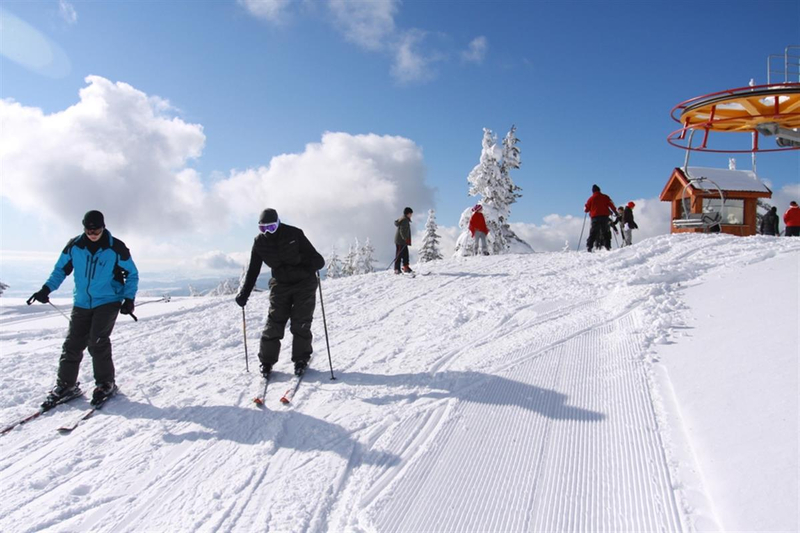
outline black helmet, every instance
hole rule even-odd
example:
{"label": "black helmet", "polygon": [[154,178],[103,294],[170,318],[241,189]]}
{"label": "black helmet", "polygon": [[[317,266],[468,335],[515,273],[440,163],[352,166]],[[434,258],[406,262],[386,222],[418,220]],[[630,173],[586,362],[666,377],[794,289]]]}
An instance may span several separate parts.
{"label": "black helmet", "polygon": [[261,224],[268,224],[278,222],[279,218],[276,210],[271,208],[267,208],[261,212],[258,223]]}
{"label": "black helmet", "polygon": [[104,218],[103,214],[99,211],[95,210],[91,210],[86,213],[82,221],[84,228],[93,230],[105,228],[104,222]]}

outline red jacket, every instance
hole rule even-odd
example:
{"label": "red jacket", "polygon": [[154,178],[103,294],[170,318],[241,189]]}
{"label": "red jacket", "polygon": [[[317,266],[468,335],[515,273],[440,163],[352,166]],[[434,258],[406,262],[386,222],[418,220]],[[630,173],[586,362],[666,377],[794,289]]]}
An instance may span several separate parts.
{"label": "red jacket", "polygon": [[800,227],[800,206],[791,206],[785,213],[783,217],[784,222],[787,227]]}
{"label": "red jacket", "polygon": [[585,212],[589,213],[592,218],[599,216],[610,216],[612,212],[616,212],[616,208],[613,203],[610,197],[600,192],[595,192],[587,201],[585,205]]}
{"label": "red jacket", "polygon": [[469,229],[473,238],[476,230],[484,233],[488,235],[489,231],[486,225],[485,219],[482,213],[479,211],[472,214],[469,223]]}

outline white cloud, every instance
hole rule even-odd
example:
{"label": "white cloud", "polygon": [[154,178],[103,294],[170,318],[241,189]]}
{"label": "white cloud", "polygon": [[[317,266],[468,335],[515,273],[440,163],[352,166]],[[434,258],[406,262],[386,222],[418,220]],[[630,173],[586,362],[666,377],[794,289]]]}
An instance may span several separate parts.
{"label": "white cloud", "polygon": [[418,30],[411,30],[404,33],[394,45],[394,60],[391,70],[392,76],[401,83],[421,82],[429,80],[433,76],[432,65],[441,58],[436,55],[423,53],[421,46],[426,36],[425,32]]}
{"label": "white cloud", "polygon": [[63,78],[69,74],[71,67],[69,59],[60,47],[37,29],[0,7],[0,29],[2,29],[2,46],[0,46],[0,55],[33,72],[53,78]]}
{"label": "white cloud", "polygon": [[77,13],[73,5],[65,0],[59,0],[59,13],[63,20],[69,24],[76,24],[78,18]]}
{"label": "white cloud", "polygon": [[[120,235],[132,249],[140,250],[156,261],[197,256],[195,242],[182,242],[178,235],[213,239],[231,230],[231,222],[245,224],[255,236],[257,216],[266,206],[276,208],[285,222],[303,228],[321,253],[327,255],[334,244],[344,251],[354,238],[371,238],[379,257],[393,254],[394,220],[407,205],[422,213],[433,204],[433,191],[426,185],[422,149],[408,138],[370,134],[324,133],[320,142],[308,144],[302,153],[277,155],[266,166],[231,172],[208,186],[188,163],[201,154],[205,141],[202,125],[187,123],[162,111],[172,109],[165,100],[148,95],[124,83],[114,83],[98,76],[90,76],[77,104],[52,114],[8,100],[0,101],[0,142],[1,194],[22,211],[38,214],[44,221],[75,228],[88,209],[103,210],[111,230]],[[205,266],[233,264],[218,254],[201,258]]]}
{"label": "white cloud", "polygon": [[240,270],[244,265],[244,263],[228,254],[221,251],[216,250],[214,251],[210,251],[194,258],[194,263],[202,270]]}
{"label": "white cloud", "polygon": [[254,16],[272,23],[280,23],[284,21],[288,11],[288,9],[293,0],[238,0],[238,3]]}
{"label": "white cloud", "polygon": [[341,0],[329,0],[329,8],[334,18],[334,24],[347,40],[365,48],[369,50],[381,50],[386,43],[386,39],[395,32],[395,25],[394,18],[398,10],[399,0],[377,0],[363,1]]}
{"label": "white cloud", "polygon": [[472,40],[469,45],[467,50],[462,52],[462,59],[467,62],[471,62],[480,64],[484,61],[488,48],[488,39],[484,36],[479,36]]}
{"label": "white cloud", "polygon": [[231,173],[229,178],[215,185],[213,195],[255,229],[258,213],[266,207],[276,208],[283,222],[301,227],[324,256],[335,246],[341,254],[357,236],[362,241],[369,236],[379,255],[392,254],[394,229],[393,220],[401,215],[404,206],[412,206],[417,212],[432,206],[432,190],[425,184],[422,151],[413,141],[400,137],[338,133],[325,133],[320,143],[308,144],[303,153],[279,155],[273,158],[268,166]]}
{"label": "white cloud", "polygon": [[0,164],[3,168],[1,193],[21,209],[38,214],[47,219],[74,224],[89,209],[97,209],[113,215],[116,227],[128,230],[163,232],[199,220],[198,211],[202,209],[205,197],[199,177],[195,171],[186,167],[188,160],[199,156],[206,140],[201,127],[161,113],[158,101],[124,83],[113,83],[96,75],[85,78],[89,85],[80,90],[80,101],[66,110],[47,115],[37,108],[27,107],[10,100],[0,101]]}

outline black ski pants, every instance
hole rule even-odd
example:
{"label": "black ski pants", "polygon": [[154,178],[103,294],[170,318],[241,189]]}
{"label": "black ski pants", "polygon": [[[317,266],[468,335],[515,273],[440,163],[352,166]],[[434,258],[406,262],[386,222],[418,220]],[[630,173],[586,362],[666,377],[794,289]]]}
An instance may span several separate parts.
{"label": "black ski pants", "polygon": [[800,226],[787,226],[785,229],[785,236],[800,236]]}
{"label": "black ski pants", "polygon": [[312,335],[311,328],[316,301],[317,277],[313,275],[306,280],[293,284],[282,284],[273,279],[270,283],[270,304],[267,321],[261,336],[259,358],[262,365],[266,368],[271,368],[278,360],[287,322],[291,321],[290,330],[293,336],[292,349],[292,362],[307,362],[310,358],[313,351],[312,346]]}
{"label": "black ski pants", "polygon": [[95,382],[98,384],[115,381],[115,370],[112,359],[112,348],[110,337],[120,310],[121,303],[113,302],[91,309],[73,307],[68,334],[62,348],[62,352],[59,363],[58,379],[68,385],[74,385],[77,381],[80,366],[83,356],[83,352],[87,347],[92,359]]}
{"label": "black ski pants", "polygon": [[396,256],[394,268],[397,272],[401,269],[401,262],[405,267],[409,267],[409,255],[408,244],[400,245],[396,244]]}
{"label": "black ski pants", "polygon": [[610,251],[611,247],[611,239],[612,239],[608,216],[597,216],[591,218],[591,225],[589,235],[587,241],[587,248],[589,252],[592,252],[596,243],[598,243]]}

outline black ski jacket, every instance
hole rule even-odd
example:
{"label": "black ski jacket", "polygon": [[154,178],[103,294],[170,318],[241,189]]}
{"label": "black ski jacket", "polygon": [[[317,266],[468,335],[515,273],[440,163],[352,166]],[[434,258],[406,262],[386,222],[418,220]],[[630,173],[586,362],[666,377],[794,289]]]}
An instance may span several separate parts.
{"label": "black ski jacket", "polygon": [[624,229],[624,224],[628,224],[630,229],[638,229],[638,225],[634,222],[633,210],[629,207],[626,206],[624,210],[623,219],[623,227]]}
{"label": "black ski jacket", "polygon": [[770,211],[762,217],[761,222],[760,233],[764,235],[773,235],[771,236],[779,235],[779,218],[777,213]]}
{"label": "black ski jacket", "polygon": [[274,234],[264,233],[257,236],[254,240],[247,272],[240,294],[247,298],[253,289],[262,267],[262,263],[267,264],[272,270],[272,279],[270,283],[293,284],[304,281],[313,276],[326,265],[324,259],[316,250],[300,229],[286,224],[281,223],[278,229]]}

